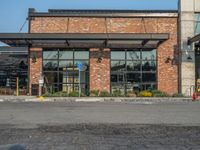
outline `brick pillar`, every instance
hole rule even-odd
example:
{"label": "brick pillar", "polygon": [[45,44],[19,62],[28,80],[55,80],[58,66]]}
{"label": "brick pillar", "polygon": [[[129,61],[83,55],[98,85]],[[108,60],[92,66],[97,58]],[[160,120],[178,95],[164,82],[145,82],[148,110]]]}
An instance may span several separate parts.
{"label": "brick pillar", "polygon": [[[39,87],[39,81],[40,77],[42,74],[42,48],[30,48],[29,51],[30,51],[29,56],[29,94],[32,95],[32,84],[37,84]],[[38,93],[40,93],[41,89],[40,87]]]}
{"label": "brick pillar", "polygon": [[110,92],[110,49],[101,49],[101,50],[98,48],[93,48],[91,49],[90,50],[90,90],[97,90]]}
{"label": "brick pillar", "polygon": [[[178,53],[175,47],[177,39],[175,38],[167,41],[160,45],[157,50],[157,60],[158,58],[157,65],[157,74],[158,86],[158,90],[160,90],[169,94],[179,93],[178,92],[178,63],[176,58],[178,57]],[[168,62],[167,59],[170,58],[170,59]]]}

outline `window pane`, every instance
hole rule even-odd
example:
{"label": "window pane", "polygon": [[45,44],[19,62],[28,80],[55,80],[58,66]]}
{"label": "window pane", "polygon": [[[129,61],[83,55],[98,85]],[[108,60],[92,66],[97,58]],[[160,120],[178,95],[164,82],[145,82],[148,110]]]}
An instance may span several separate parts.
{"label": "window pane", "polygon": [[127,73],[126,75],[127,79],[127,83],[141,82],[141,73]]}
{"label": "window pane", "polygon": [[58,65],[57,61],[51,60],[44,60],[43,63],[43,70],[46,71],[57,71]]}
{"label": "window pane", "polygon": [[74,72],[72,71],[67,71],[63,72],[59,72],[59,83],[73,83]]}
{"label": "window pane", "polygon": [[198,14],[195,14],[195,20],[196,18],[195,27],[195,35],[199,34],[200,32],[200,13],[196,13]]}
{"label": "window pane", "polygon": [[62,71],[69,70],[73,70],[73,61],[59,61],[59,70]]}
{"label": "window pane", "polygon": [[119,60],[117,59],[121,60],[125,60],[125,51],[111,51],[111,59],[114,60],[112,59]]}
{"label": "window pane", "polygon": [[125,78],[124,73],[112,73],[111,76],[111,82],[116,83],[124,83],[125,82]]}
{"label": "window pane", "polygon": [[156,61],[143,61],[142,64],[142,70],[145,71],[156,71]]}
{"label": "window pane", "polygon": [[152,50],[150,50],[148,51],[142,50],[142,59],[145,60],[156,60],[156,49]]}
{"label": "window pane", "polygon": [[81,71],[89,71],[89,61],[85,60],[77,60],[73,63],[75,64],[75,68],[77,68],[78,64],[78,63],[82,63],[83,65],[83,70]]}
{"label": "window pane", "polygon": [[127,51],[127,60],[140,60],[140,51],[132,50],[134,51]]}
{"label": "window pane", "polygon": [[111,61],[111,71],[125,71],[126,70],[125,61]]}
{"label": "window pane", "polygon": [[44,93],[54,93],[59,91],[59,86],[56,84],[44,84]]}
{"label": "window pane", "polygon": [[140,90],[151,90],[156,89],[156,84],[152,83],[153,84],[142,84],[142,89]]}
{"label": "window pane", "polygon": [[139,61],[127,61],[127,71],[140,71],[141,69],[141,62]]}
{"label": "window pane", "polygon": [[156,73],[144,73],[143,72],[142,77],[143,82],[156,82]]}
{"label": "window pane", "polygon": [[127,83],[126,86],[127,93],[132,92],[139,92],[141,89],[141,84],[139,83],[134,83],[130,84],[132,83]]}
{"label": "window pane", "polygon": [[69,94],[69,93],[73,92],[73,84],[60,84],[59,87],[59,91],[61,91]]}
{"label": "window pane", "polygon": [[116,93],[116,90],[118,92],[119,90],[122,95],[125,95],[125,85],[123,84],[117,84],[113,83],[111,86],[111,89],[112,93]]}
{"label": "window pane", "polygon": [[45,51],[44,49],[43,54],[43,59],[57,59],[58,57],[58,51]]}
{"label": "window pane", "polygon": [[73,59],[73,51],[60,51],[59,54],[59,59]]}
{"label": "window pane", "polygon": [[57,72],[44,72],[44,76],[45,84],[50,84],[57,83],[58,79]]}
{"label": "window pane", "polygon": [[74,55],[75,53],[75,59],[89,59],[89,51],[75,51]]}

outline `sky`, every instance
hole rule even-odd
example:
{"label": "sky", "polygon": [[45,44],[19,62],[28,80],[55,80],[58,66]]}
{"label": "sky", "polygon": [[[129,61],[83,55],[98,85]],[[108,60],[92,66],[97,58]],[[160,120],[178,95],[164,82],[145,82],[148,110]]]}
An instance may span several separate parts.
{"label": "sky", "polygon": [[[9,33],[19,32],[27,17],[28,12],[28,8],[34,8],[38,11],[46,12],[49,9],[112,9],[145,10],[176,10],[178,6],[178,0],[0,0],[0,19],[1,17],[0,26],[0,33],[10,32]],[[27,23],[26,23],[22,31],[20,32],[27,32]]]}

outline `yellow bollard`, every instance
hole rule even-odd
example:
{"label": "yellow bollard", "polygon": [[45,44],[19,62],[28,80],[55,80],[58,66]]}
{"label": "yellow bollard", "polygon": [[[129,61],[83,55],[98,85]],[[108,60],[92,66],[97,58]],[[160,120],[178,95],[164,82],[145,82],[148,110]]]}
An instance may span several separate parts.
{"label": "yellow bollard", "polygon": [[40,102],[44,102],[45,98],[43,96],[39,96],[38,99]]}
{"label": "yellow bollard", "polygon": [[16,77],[16,96],[19,96],[19,77]]}

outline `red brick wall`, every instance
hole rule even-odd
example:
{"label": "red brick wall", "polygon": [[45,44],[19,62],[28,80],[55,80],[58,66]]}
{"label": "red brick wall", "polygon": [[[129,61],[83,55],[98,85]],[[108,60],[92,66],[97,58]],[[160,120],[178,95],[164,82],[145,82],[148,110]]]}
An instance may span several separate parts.
{"label": "red brick wall", "polygon": [[175,19],[170,19],[164,18],[158,20],[158,33],[170,33],[170,39],[160,45],[157,50],[158,67],[157,71],[158,71],[157,77],[158,75],[158,89],[162,91],[164,91],[171,94],[179,92],[178,91],[178,66],[177,61],[171,61],[167,63],[166,62],[166,61],[168,57],[172,59],[177,57],[178,53],[177,45],[177,20]]}
{"label": "red brick wall", "polygon": [[95,49],[90,49],[90,90],[97,90],[110,92],[110,49],[97,49],[93,48]]}
{"label": "red brick wall", "polygon": [[[159,46],[157,50],[158,68],[158,75],[157,73],[158,81],[158,89],[166,92],[171,94],[178,92],[178,68],[177,64],[167,63],[166,64],[166,60],[169,56],[172,59],[176,57],[175,54],[178,54],[174,49],[175,46],[177,46],[177,18],[172,18],[168,17],[162,18],[163,17],[154,18],[156,17],[150,18],[106,18],[76,17],[38,17],[31,21],[31,27],[30,32],[35,33],[107,33],[105,32],[112,33],[170,33],[170,39],[166,41]],[[108,76],[104,78],[98,75],[98,79],[94,76],[96,68],[100,68],[102,65],[101,63],[97,64],[91,57],[91,67],[91,72],[90,81],[91,89],[99,89],[103,85],[107,82],[107,86],[106,89],[109,89],[110,77]],[[103,65],[111,67],[109,66],[110,62],[105,59],[107,61],[103,61]],[[102,85],[101,85],[96,81],[101,80]],[[106,68],[110,70],[110,68],[106,67]]]}
{"label": "red brick wall", "polygon": [[[30,66],[29,71],[29,94],[32,95],[31,91],[32,85],[33,84],[39,84],[39,80],[42,73],[42,48],[30,48],[30,55],[29,62]],[[36,62],[34,62],[34,58],[36,58]]]}

